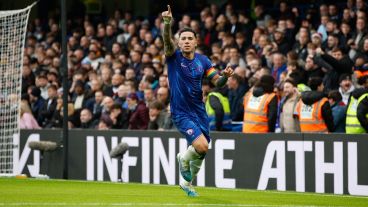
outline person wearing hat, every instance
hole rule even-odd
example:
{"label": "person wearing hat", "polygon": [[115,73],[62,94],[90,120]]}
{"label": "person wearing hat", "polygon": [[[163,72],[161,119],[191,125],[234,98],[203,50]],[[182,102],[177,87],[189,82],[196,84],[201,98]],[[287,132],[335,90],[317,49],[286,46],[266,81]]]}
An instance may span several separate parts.
{"label": "person wearing hat", "polygon": [[33,116],[35,117],[39,125],[41,124],[41,122],[39,118],[39,114],[40,110],[44,104],[45,100],[41,97],[41,92],[39,88],[35,86],[30,86],[28,89],[29,100]]}
{"label": "person wearing hat", "polygon": [[311,41],[316,47],[317,48],[321,47],[322,45],[322,34],[317,32],[313,34],[311,40]]}
{"label": "person wearing hat", "polygon": [[278,99],[274,92],[274,87],[275,79],[270,75],[263,75],[256,83],[253,89],[246,93],[244,100],[244,110],[243,133],[263,133],[274,132],[276,124],[278,107]]}
{"label": "person wearing hat", "polygon": [[130,93],[127,97],[128,108],[130,112],[129,121],[129,129],[140,129],[142,130],[147,129],[149,121],[149,111],[145,103],[144,102],[139,100],[137,94],[135,93]]}

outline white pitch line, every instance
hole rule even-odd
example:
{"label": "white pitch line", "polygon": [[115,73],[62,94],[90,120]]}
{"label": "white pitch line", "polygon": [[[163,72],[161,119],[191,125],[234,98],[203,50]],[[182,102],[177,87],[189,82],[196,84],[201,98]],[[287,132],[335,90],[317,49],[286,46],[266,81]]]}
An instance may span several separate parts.
{"label": "white pitch line", "polygon": [[[327,194],[312,192],[298,192],[288,191],[266,190],[247,189],[237,188],[218,188],[210,186],[197,186],[197,187],[206,189],[207,190],[216,190],[214,191],[221,190],[229,191],[242,192],[255,192],[253,193],[261,192],[275,194],[279,194],[300,195],[316,196],[327,197],[333,197],[354,198],[359,198],[368,199],[368,196],[347,195],[345,194],[337,194],[325,193]],[[53,179],[50,181],[64,182],[85,183],[107,184],[126,185],[138,185],[155,187],[159,187],[178,188],[178,185],[157,184],[149,183],[122,182],[102,181],[97,181],[75,180],[67,180],[57,179]],[[51,180],[36,180],[28,179],[28,181],[33,181],[37,182],[40,181],[44,181],[46,182]]]}
{"label": "white pitch line", "polygon": [[[224,204],[226,203],[220,204],[189,204],[167,203],[64,203],[66,202],[60,203],[47,203],[27,202],[16,202],[12,203],[0,203],[0,206],[185,206],[189,207],[194,206],[213,206],[234,207],[322,207],[318,205],[279,205],[259,204]],[[343,206],[332,206],[335,207],[345,207]],[[322,206],[325,207],[329,207],[327,206]]]}

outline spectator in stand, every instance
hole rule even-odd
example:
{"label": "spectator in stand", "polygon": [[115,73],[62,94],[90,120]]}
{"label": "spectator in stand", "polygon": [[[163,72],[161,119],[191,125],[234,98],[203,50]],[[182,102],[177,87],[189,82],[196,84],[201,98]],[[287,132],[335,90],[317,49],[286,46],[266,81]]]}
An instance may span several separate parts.
{"label": "spectator in stand", "polygon": [[112,108],[110,115],[110,118],[112,121],[113,122],[112,129],[127,129],[128,127],[129,114],[127,109],[122,108],[122,105],[118,104],[115,103]]}
{"label": "spectator in stand", "polygon": [[353,35],[352,39],[348,40],[348,42],[347,42],[351,49],[349,53],[350,58],[352,58],[353,59],[356,55],[357,51],[361,50],[363,48],[364,38],[368,33],[366,26],[366,20],[363,18],[357,18],[356,23],[355,31],[355,35]]}
{"label": "spectator in stand", "polygon": [[310,40],[309,33],[308,29],[302,27],[301,29],[300,27],[298,41],[294,44],[293,48],[293,52],[294,50],[298,56],[298,61],[299,65],[304,65],[306,59],[308,54],[307,46]]}
{"label": "spectator in stand", "polygon": [[345,133],[345,129],[346,111],[346,106],[342,100],[342,97],[339,91],[335,90],[331,91],[330,91],[328,95],[328,99],[331,107],[333,117],[335,128],[334,132],[339,133]]}
{"label": "spectator in stand", "polygon": [[283,96],[280,102],[280,118],[279,125],[281,129],[281,132],[289,133],[300,132],[300,126],[298,118],[295,114],[295,112],[296,106],[300,99],[300,95],[296,86],[295,82],[290,79],[287,79],[283,84]]}
{"label": "spectator in stand", "polygon": [[146,88],[144,91],[144,99],[147,107],[149,107],[151,103],[155,102],[156,100],[156,96],[155,98],[154,91],[151,89],[153,88]]}
{"label": "spectator in stand", "polygon": [[44,103],[39,113],[41,125],[43,127],[49,128],[53,125],[51,125],[51,120],[56,110],[57,100],[57,87],[54,85],[50,85],[47,90],[48,92],[48,97],[49,97]]}
{"label": "spectator in stand", "polygon": [[81,81],[77,81],[74,88],[74,92],[72,96],[72,101],[74,104],[74,108],[75,110],[79,110],[86,107],[86,103],[87,101],[86,96],[84,90],[84,83]]}
{"label": "spectator in stand", "polygon": [[277,28],[273,34],[273,38],[275,43],[276,43],[278,50],[281,54],[285,55],[290,51],[291,47],[289,43],[285,38],[284,30],[279,28]]}
{"label": "spectator in stand", "polygon": [[[312,42],[316,48],[321,47],[322,47],[322,35],[319,33],[314,33],[312,36],[311,40],[311,44]],[[307,53],[310,55],[311,55],[309,52]]]}
{"label": "spectator in stand", "polygon": [[142,77],[143,67],[141,60],[142,56],[141,52],[136,50],[134,50],[130,52],[131,63],[129,67],[133,68],[136,76],[136,80],[140,81]]}
{"label": "spectator in stand", "polygon": [[103,44],[105,47],[106,52],[107,52],[111,53],[112,52],[113,44],[117,41],[113,26],[109,24],[106,27],[106,36],[104,36],[103,43]]}
{"label": "spectator in stand", "polygon": [[149,104],[149,118],[150,120],[148,124],[148,129],[153,130],[157,130],[161,131],[164,130],[165,124],[166,119],[168,115],[166,112],[162,103],[158,101],[154,101]]}
{"label": "spectator in stand", "polygon": [[[118,87],[117,94],[117,95],[115,99],[114,98],[114,102],[121,105],[122,106],[124,106],[126,103],[126,98],[130,91],[129,90],[129,86],[124,84],[122,84]],[[125,106],[124,108],[126,108]]]}
{"label": "spectator in stand", "polygon": [[244,81],[239,75],[235,74],[233,76],[229,77],[227,84],[229,90],[227,96],[229,100],[231,117],[232,121],[242,121],[244,113],[242,105],[243,103],[243,98],[245,93],[248,89],[244,83]]}
{"label": "spectator in stand", "polygon": [[105,93],[108,94],[112,94],[111,98],[116,99],[118,98],[118,89],[120,85],[124,82],[124,77],[122,75],[118,74],[114,74],[112,77],[111,82],[111,86],[110,86],[105,89]]}
{"label": "spectator in stand", "polygon": [[308,80],[313,77],[324,77],[325,74],[321,67],[319,65],[315,64],[314,60],[312,55],[310,55],[306,58],[306,62],[304,68],[304,80]]}
{"label": "spectator in stand", "polygon": [[87,101],[86,106],[92,113],[93,114],[93,118],[98,120],[100,118],[102,111],[103,107],[102,103],[104,96],[103,92],[101,90],[97,90],[99,91],[96,91],[94,97]]}
{"label": "spectator in stand", "polygon": [[143,130],[148,128],[149,116],[149,111],[148,109],[143,101],[139,101],[138,97],[136,93],[130,93],[127,98],[128,108],[130,112],[129,125],[128,129],[139,129]]}
{"label": "spectator in stand", "polygon": [[246,64],[243,58],[240,56],[239,51],[237,47],[231,47],[230,50],[230,60],[228,64],[229,64],[234,68],[238,66],[244,68],[246,67]]}
{"label": "spectator in stand", "polygon": [[20,108],[20,118],[19,127],[22,129],[40,129],[40,127],[37,122],[35,118],[33,117],[32,112],[29,106],[27,101],[21,101]]}
{"label": "spectator in stand", "polygon": [[285,56],[280,53],[276,53],[272,55],[272,75],[275,80],[275,82],[277,85],[280,81],[280,75],[287,69],[287,65],[285,63]]}
{"label": "spectator in stand", "polygon": [[93,116],[90,110],[86,108],[85,108],[81,110],[80,117],[81,128],[86,129],[92,129],[96,128],[96,127],[98,123],[97,119],[93,119]]}
{"label": "spectator in stand", "polygon": [[165,87],[160,87],[157,91],[157,98],[155,98],[166,106],[169,104],[170,100],[169,93],[169,89]]}
{"label": "spectator in stand", "polygon": [[29,87],[35,85],[35,78],[34,74],[28,64],[24,64],[26,65],[23,65],[22,74],[22,94],[27,93],[28,86]]}
{"label": "spectator in stand", "polygon": [[262,27],[264,28],[269,20],[271,19],[271,16],[267,14],[264,12],[264,8],[263,5],[259,4],[257,5],[256,5],[254,9],[254,13],[256,18],[256,23],[257,27]]}
{"label": "spectator in stand", "polygon": [[350,74],[342,74],[339,79],[339,82],[340,86],[338,90],[342,97],[342,102],[345,104],[343,105],[347,105],[348,102],[352,92],[356,89],[355,88],[352,82],[352,79]]}
{"label": "spectator in stand", "polygon": [[107,115],[109,115],[111,112],[113,108],[114,104],[114,100],[109,96],[104,96],[102,103],[103,108],[102,110],[102,114]]}
{"label": "spectator in stand", "polygon": [[40,89],[42,98],[46,100],[47,98],[48,100],[48,88],[49,84],[46,76],[44,75],[40,75],[36,77],[36,86]]}
{"label": "spectator in stand", "polygon": [[201,34],[202,34],[203,40],[203,44],[208,47],[210,47],[212,43],[216,42],[217,40],[218,35],[216,30],[215,29],[215,23],[212,16],[207,16],[204,23],[204,28]]}
{"label": "spectator in stand", "polygon": [[45,100],[41,97],[41,93],[40,89],[35,86],[30,86],[28,89],[29,101],[30,103],[33,116],[35,117],[39,125],[41,124],[41,120],[38,118],[40,117],[39,114],[41,109],[44,104]]}
{"label": "spectator in stand", "polygon": [[111,120],[109,116],[104,114],[105,115],[102,115],[99,121],[97,128],[99,130],[107,130],[111,129],[113,125],[113,121]]}
{"label": "spectator in stand", "polygon": [[316,53],[316,55],[321,57],[325,62],[332,66],[332,71],[329,72],[329,85],[325,85],[331,90],[333,90],[338,89],[339,85],[339,78],[342,74],[346,73],[347,74],[352,74],[353,62],[349,58],[348,56],[343,54],[342,50],[338,48],[336,48],[331,51],[331,55],[328,54],[324,52],[321,48],[317,48]]}

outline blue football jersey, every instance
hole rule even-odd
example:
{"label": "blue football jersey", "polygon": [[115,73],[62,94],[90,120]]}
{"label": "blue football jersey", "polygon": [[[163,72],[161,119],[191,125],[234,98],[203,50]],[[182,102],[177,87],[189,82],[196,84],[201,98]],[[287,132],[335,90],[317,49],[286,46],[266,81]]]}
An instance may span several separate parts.
{"label": "blue football jersey", "polygon": [[168,77],[170,89],[170,100],[171,112],[173,116],[178,115],[183,115],[183,114],[196,117],[198,116],[205,115],[206,117],[206,112],[202,98],[202,80],[205,76],[210,79],[216,74],[216,70],[212,66],[211,62],[206,56],[196,53],[195,54],[193,59],[191,60],[183,56],[181,50],[176,50],[172,56],[167,57],[168,71]]}

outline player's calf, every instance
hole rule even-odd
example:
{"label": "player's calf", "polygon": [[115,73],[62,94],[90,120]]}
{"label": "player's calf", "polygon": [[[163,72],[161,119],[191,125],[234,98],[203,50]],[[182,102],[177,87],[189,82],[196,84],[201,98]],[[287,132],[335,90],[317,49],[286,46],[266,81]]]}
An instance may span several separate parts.
{"label": "player's calf", "polygon": [[185,180],[189,182],[192,180],[192,174],[190,170],[189,161],[185,160],[181,155],[181,153],[178,153],[177,156],[178,163],[179,165],[179,169],[180,173],[184,180]]}

